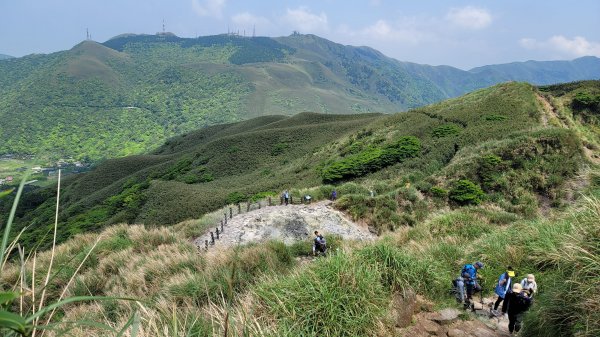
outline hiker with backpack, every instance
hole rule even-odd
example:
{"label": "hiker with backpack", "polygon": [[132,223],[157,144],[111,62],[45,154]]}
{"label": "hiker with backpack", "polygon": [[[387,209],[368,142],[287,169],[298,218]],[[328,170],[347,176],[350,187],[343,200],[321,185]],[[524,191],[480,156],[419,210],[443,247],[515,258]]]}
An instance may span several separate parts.
{"label": "hiker with backpack", "polygon": [[499,276],[497,284],[495,288],[495,292],[498,296],[493,309],[496,312],[499,306],[499,305],[504,299],[507,293],[511,291],[512,285],[512,279],[515,275],[513,268],[509,266],[506,271]]}
{"label": "hiker with backpack", "polygon": [[472,306],[472,295],[476,292],[481,291],[481,287],[478,283],[477,279],[479,278],[479,275],[477,274],[478,270],[483,268],[484,266],[482,262],[477,261],[473,264],[467,264],[462,268],[461,273],[461,277],[464,283],[464,287],[466,288],[466,295],[465,308],[468,308]]}
{"label": "hiker with backpack", "polygon": [[321,255],[326,256],[327,249],[326,242],[325,238],[318,231],[314,231],[315,236],[312,249],[313,251],[313,255],[317,255],[317,254]]}
{"label": "hiker with backpack", "polygon": [[505,297],[502,308],[502,312],[508,316],[509,322],[508,328],[510,333],[516,332],[520,331],[524,314],[530,307],[532,303],[532,299],[523,288],[520,283],[515,283],[512,288],[512,292],[508,293]]}
{"label": "hiker with backpack", "polygon": [[520,283],[524,290],[528,291],[529,293],[529,297],[533,297],[533,296],[537,291],[537,284],[535,280],[535,276],[532,274],[528,274],[526,278],[522,279]]}
{"label": "hiker with backpack", "polygon": [[334,189],[331,194],[331,201],[336,201],[337,199],[337,191]]}

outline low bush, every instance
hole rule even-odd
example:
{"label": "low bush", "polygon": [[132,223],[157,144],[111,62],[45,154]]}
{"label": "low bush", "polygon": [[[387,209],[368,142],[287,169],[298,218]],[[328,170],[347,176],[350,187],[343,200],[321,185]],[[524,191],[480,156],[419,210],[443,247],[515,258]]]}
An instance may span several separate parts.
{"label": "low bush", "polygon": [[433,197],[440,198],[446,198],[448,195],[448,191],[441,187],[435,186],[431,188],[429,192],[430,192]]}
{"label": "low bush", "polygon": [[321,171],[321,177],[325,183],[330,183],[342,180],[361,176],[373,172],[402,161],[408,158],[416,157],[420,152],[421,148],[421,144],[418,138],[410,136],[402,138],[393,144],[383,147],[372,147],[355,154],[346,156],[345,158],[334,162],[325,167]]}
{"label": "low bush", "polygon": [[237,204],[242,202],[247,201],[248,197],[244,194],[236,191],[237,192],[231,192],[227,197],[227,203],[230,204]]}
{"label": "low bush", "polygon": [[458,134],[459,132],[460,134],[461,127],[455,124],[444,124],[433,129],[432,134],[433,137],[440,138]]}
{"label": "low bush", "polygon": [[481,190],[480,186],[476,184],[469,180],[464,179],[458,181],[453,184],[452,188],[449,193],[449,199],[455,202],[460,205],[467,205],[471,204],[475,205],[480,204],[485,196],[484,192]]}

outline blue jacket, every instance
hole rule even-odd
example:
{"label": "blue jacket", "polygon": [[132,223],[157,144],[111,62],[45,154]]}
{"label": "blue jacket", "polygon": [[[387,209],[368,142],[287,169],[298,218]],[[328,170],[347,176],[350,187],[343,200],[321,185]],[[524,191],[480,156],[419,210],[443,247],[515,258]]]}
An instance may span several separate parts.
{"label": "blue jacket", "polygon": [[463,268],[461,272],[461,277],[463,277],[465,282],[465,284],[475,284],[476,282],[477,270],[472,264],[468,264],[463,267]]}
{"label": "blue jacket", "polygon": [[[495,293],[501,298],[505,298],[506,293],[511,289],[512,281],[511,277],[509,277],[507,271],[499,276],[498,282],[495,288]],[[503,284],[501,284],[501,281],[505,280],[507,281]]]}

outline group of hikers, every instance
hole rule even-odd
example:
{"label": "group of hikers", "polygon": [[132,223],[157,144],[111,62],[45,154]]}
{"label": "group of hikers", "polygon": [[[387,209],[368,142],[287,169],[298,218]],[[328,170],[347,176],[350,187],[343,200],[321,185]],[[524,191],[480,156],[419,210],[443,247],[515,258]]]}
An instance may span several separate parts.
{"label": "group of hikers", "polygon": [[[499,277],[495,287],[495,292],[498,297],[490,311],[491,315],[497,317],[502,315],[510,321],[508,327],[510,333],[517,332],[521,329],[522,322],[524,314],[530,307],[533,301],[533,297],[537,292],[537,285],[534,274],[529,274],[519,282],[512,281],[516,274],[512,267],[508,266],[506,270]],[[469,309],[474,310],[473,295],[476,292],[481,292],[482,288],[479,283],[480,275],[478,275],[478,270],[484,268],[484,264],[478,261],[472,264],[466,264],[461,270],[460,276],[453,281],[458,302],[464,303],[465,309]],[[497,311],[501,302],[502,304],[501,312]]]}
{"label": "group of hikers", "polygon": [[[287,190],[286,190],[282,193],[281,198],[282,202],[287,206],[291,201],[291,196],[289,191]],[[330,200],[332,201],[336,201],[337,199],[337,192],[334,188],[332,191],[330,195]],[[304,202],[309,203],[312,199],[313,198],[309,195],[305,195],[303,198]]]}
{"label": "group of hikers", "polygon": [[[531,307],[534,295],[537,293],[537,285],[534,274],[529,274],[519,282],[515,282],[513,279],[516,275],[515,271],[511,266],[507,266],[506,271],[499,276],[494,289],[495,293],[498,297],[490,310],[490,316],[498,317],[502,315],[510,321],[508,327],[510,333],[519,332],[521,328],[524,314]],[[482,293],[482,288],[479,281],[481,278],[477,271],[484,268],[484,264],[478,261],[472,264],[465,264],[461,270],[460,276],[453,280],[453,290],[458,301],[464,305],[465,309],[475,310],[473,299],[473,295],[478,292]],[[314,231],[314,236],[312,250],[313,255],[326,256],[327,252],[327,245],[325,237],[317,231]],[[286,190],[281,196],[286,206],[290,201],[290,193]],[[337,198],[337,193],[334,189],[330,196],[330,200],[335,201]],[[502,303],[501,311],[497,310]]]}

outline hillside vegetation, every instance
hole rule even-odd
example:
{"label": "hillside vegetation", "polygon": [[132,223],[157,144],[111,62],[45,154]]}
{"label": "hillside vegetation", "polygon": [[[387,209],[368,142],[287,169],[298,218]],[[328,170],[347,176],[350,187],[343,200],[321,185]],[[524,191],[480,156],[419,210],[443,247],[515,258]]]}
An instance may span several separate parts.
{"label": "hillside vegetation", "polygon": [[[270,116],[232,124],[216,125],[173,138],[150,154],[110,160],[88,173],[66,180],[62,189],[57,240],[62,243],[55,253],[55,275],[48,290],[49,304],[63,293],[68,296],[104,295],[112,298],[133,297],[140,301],[106,300],[74,303],[59,310],[53,332],[67,331],[80,336],[139,329],[141,336],[193,335],[274,336],[396,336],[402,333],[395,327],[394,306],[397,298],[413,292],[433,302],[436,308],[456,306],[447,290],[462,264],[481,259],[486,265],[483,272],[486,296],[496,278],[509,264],[517,270],[519,278],[533,272],[541,288],[532,311],[525,318],[524,336],[596,336],[600,331],[599,236],[597,220],[600,215],[600,173],[595,163],[598,154],[596,97],[600,91],[600,81],[537,87],[523,83],[507,83],[469,93],[464,96],[395,115],[330,115],[303,113],[292,117]],[[310,241],[287,246],[277,241],[200,254],[191,240],[213,226],[228,204],[276,195],[288,187],[295,199],[308,193],[318,200],[327,198],[335,187],[340,198],[333,205],[382,235],[375,243],[342,242],[332,237],[337,250],[328,258],[301,265],[296,258],[310,253]],[[43,234],[52,231],[56,189],[43,189],[22,197],[14,233],[29,225],[18,239],[28,252],[50,246]],[[15,251],[12,260],[2,271],[0,289],[18,289],[20,282],[31,282],[30,274],[43,275],[52,253],[43,251],[19,264]],[[32,304],[28,291],[22,296],[25,313]],[[0,199],[6,215],[11,196]],[[102,322],[91,326],[67,322]],[[19,301],[12,302],[13,311],[20,310]],[[42,287],[38,276],[35,289]]]}
{"label": "hillside vegetation", "polygon": [[68,50],[46,55],[31,55],[19,58],[3,60],[0,64],[0,153],[35,154],[42,157],[59,158],[72,157],[89,161],[145,153],[161,144],[170,137],[211,125],[234,122],[267,115],[290,115],[306,111],[341,114],[373,112],[385,113],[402,111],[461,95],[472,90],[509,80],[526,80],[536,84],[546,84],[584,79],[600,78],[600,60],[592,57],[578,59],[571,62],[531,62],[489,67],[467,71],[445,66],[436,67],[396,61],[368,47],[343,46],[313,35],[295,35],[278,38],[255,37],[251,38],[223,35],[189,38],[168,35],[121,35],[102,43],[85,41]]}
{"label": "hillside vegetation", "polygon": [[[299,198],[300,189],[335,183],[344,197],[337,205],[357,218],[367,218],[370,225],[381,231],[414,224],[440,205],[466,205],[490,201],[517,217],[534,218],[540,205],[559,207],[573,195],[564,187],[567,181],[577,175],[585,160],[580,137],[574,128],[543,126],[545,112],[536,87],[522,83],[508,83],[468,94],[460,98],[394,115],[330,115],[303,113],[292,117],[276,116],[262,117],[243,122],[213,126],[173,138],[150,154],[110,160],[98,166],[94,171],[67,179],[62,189],[59,242],[75,234],[122,222],[168,225],[199,216],[230,203],[235,203],[293,188]],[[37,242],[52,227],[56,189],[46,188],[25,195],[17,219],[17,227],[33,224],[23,240],[29,243]],[[326,185],[321,190],[309,192],[327,195],[333,187]],[[10,197],[1,206],[8,212]],[[375,192],[376,198],[367,198],[370,189]],[[591,89],[598,87],[598,82],[590,82]],[[585,123],[580,130],[591,129]]]}

